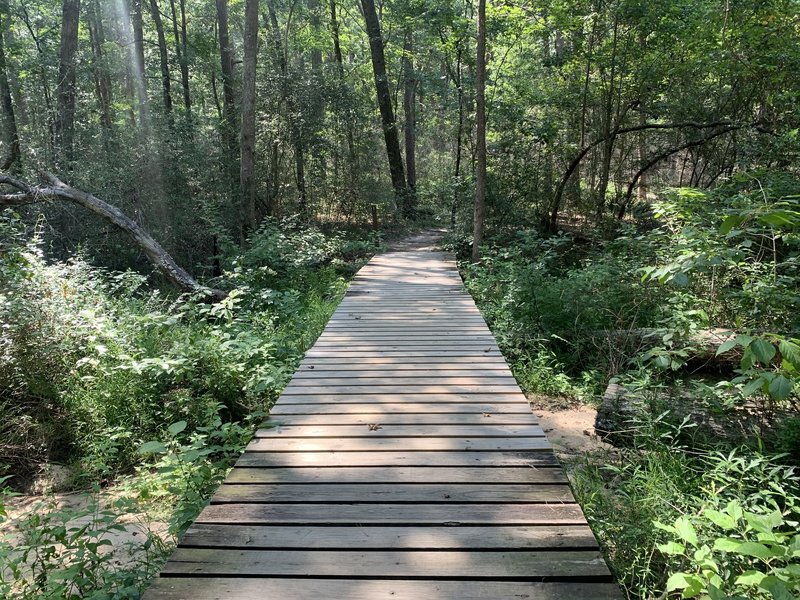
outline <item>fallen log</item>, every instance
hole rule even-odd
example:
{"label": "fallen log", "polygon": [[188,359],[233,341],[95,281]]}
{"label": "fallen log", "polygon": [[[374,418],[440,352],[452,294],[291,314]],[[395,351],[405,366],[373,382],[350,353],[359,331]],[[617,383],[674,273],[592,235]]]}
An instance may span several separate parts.
{"label": "fallen log", "polygon": [[0,184],[8,185],[17,191],[7,193],[0,193],[0,208],[21,206],[50,201],[67,201],[87,209],[123,231],[144,253],[147,258],[165,278],[182,290],[201,295],[210,301],[217,302],[225,298],[228,294],[222,290],[204,286],[198,282],[174,260],[150,234],[116,207],[93,195],[68,185],[49,172],[42,172],[41,175],[48,185],[44,186],[34,186],[0,172]]}

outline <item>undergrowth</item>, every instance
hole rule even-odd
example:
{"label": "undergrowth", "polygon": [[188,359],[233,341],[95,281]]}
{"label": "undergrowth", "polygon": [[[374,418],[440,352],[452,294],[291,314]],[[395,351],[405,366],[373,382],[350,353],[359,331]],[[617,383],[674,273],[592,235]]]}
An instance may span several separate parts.
{"label": "undergrowth", "polygon": [[800,457],[798,378],[800,371],[800,183],[794,177],[772,173],[740,174],[712,192],[688,189],[664,190],[648,219],[617,225],[613,236],[588,238],[573,233],[548,234],[530,230],[503,230],[487,240],[480,263],[468,264],[469,237],[454,233],[448,239],[449,248],[458,254],[466,284],[497,338],[520,385],[538,406],[558,408],[569,402],[594,402],[612,381],[621,385],[627,394],[616,410],[615,449],[571,461],[574,491],[629,599],[677,598],[785,600],[800,597],[800,478],[796,466]]}
{"label": "undergrowth", "polygon": [[[229,291],[226,300],[210,305],[202,299],[160,292],[147,286],[147,277],[134,272],[116,273],[97,268],[82,256],[63,262],[48,260],[36,235],[30,238],[12,212],[0,216],[0,451],[0,486],[22,487],[46,465],[59,464],[69,467],[71,489],[94,489],[90,508],[75,510],[48,504],[21,520],[2,525],[0,596],[14,598],[135,598],[174,542],[203,506],[287,382],[305,350],[313,344],[343,294],[348,278],[382,245],[378,233],[349,238],[291,220],[264,222],[244,253],[232,261],[215,285]],[[166,523],[166,532],[145,535],[123,567],[106,547],[124,512]]]}

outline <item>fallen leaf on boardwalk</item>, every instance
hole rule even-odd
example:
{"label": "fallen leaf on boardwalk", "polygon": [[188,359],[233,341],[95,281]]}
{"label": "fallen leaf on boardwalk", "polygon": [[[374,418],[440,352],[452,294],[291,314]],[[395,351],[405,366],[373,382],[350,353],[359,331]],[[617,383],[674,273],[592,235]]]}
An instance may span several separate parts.
{"label": "fallen leaf on boardwalk", "polygon": [[368,427],[370,431],[374,431],[382,429],[382,426],[378,424],[369,424]]}

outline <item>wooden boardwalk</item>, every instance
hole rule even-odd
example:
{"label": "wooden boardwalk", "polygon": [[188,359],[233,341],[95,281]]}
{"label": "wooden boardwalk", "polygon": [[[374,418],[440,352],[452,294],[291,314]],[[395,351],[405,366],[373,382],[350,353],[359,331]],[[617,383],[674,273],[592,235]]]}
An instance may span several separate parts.
{"label": "wooden boardwalk", "polygon": [[379,255],[360,271],[335,314],[228,478],[182,539],[178,548],[146,594],[145,599],[339,599],[346,600],[609,599],[621,597],[543,432],[511,374],[491,334],[460,279],[453,262],[443,254],[417,251]]}

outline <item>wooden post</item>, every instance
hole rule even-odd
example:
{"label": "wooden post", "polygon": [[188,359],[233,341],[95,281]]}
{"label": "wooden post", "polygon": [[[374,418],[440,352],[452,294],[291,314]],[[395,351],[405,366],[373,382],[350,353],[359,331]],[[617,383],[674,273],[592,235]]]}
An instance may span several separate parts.
{"label": "wooden post", "polygon": [[375,204],[371,204],[371,209],[372,227],[377,230],[379,226],[378,219],[378,214],[377,205]]}

